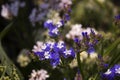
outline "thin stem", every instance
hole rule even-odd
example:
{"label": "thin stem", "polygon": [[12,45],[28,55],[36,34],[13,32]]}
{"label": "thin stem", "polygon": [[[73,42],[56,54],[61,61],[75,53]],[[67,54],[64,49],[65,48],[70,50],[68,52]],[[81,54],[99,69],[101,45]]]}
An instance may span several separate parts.
{"label": "thin stem", "polygon": [[82,76],[82,79],[84,80],[84,73],[83,72],[81,63],[80,58],[80,53],[77,53],[77,59],[78,67]]}

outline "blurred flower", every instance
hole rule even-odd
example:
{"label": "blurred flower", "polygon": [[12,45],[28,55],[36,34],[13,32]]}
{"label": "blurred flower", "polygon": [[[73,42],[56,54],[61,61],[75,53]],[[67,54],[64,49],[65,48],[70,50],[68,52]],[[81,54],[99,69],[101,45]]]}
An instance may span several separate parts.
{"label": "blurred flower", "polygon": [[8,5],[2,5],[1,16],[7,19],[11,19],[11,17],[12,17],[10,12],[8,8]]}
{"label": "blurred flower", "polygon": [[67,8],[65,7],[69,7],[67,6],[72,4],[72,1],[70,0],[61,0],[60,4],[59,2],[59,7],[62,9]]}
{"label": "blurred flower", "polygon": [[49,32],[49,35],[53,37],[57,36],[58,34],[59,36],[59,32],[58,27],[59,29],[62,25],[63,27],[63,23],[60,21],[55,24],[54,24],[52,20],[48,20],[44,23],[44,27],[47,28],[48,28]]}
{"label": "blurred flower", "polygon": [[96,62],[96,60],[98,57],[97,53],[94,52],[90,53],[89,53],[85,51],[84,51],[80,53],[80,58],[81,62],[85,61],[87,63],[92,63]]}
{"label": "blurred flower", "polygon": [[77,60],[78,59],[74,58],[69,65],[70,65],[71,68],[73,68],[77,67],[78,63],[77,65]]}
{"label": "blurred flower", "polygon": [[76,74],[75,79],[73,80],[82,80],[82,77],[79,70]]}
{"label": "blurred flower", "polygon": [[17,61],[19,63],[21,67],[24,67],[28,65],[31,61],[31,60],[27,54],[29,51],[27,50],[22,50],[18,56]]}
{"label": "blurred flower", "polygon": [[13,15],[15,18],[18,14],[18,11],[20,7],[24,7],[25,6],[25,2],[21,2],[18,0],[14,1],[12,1],[11,4],[6,4],[2,5],[2,7],[1,16],[7,19],[12,19]]}
{"label": "blurred flower", "polygon": [[32,71],[31,76],[29,80],[46,80],[49,76],[46,70],[42,69],[37,71],[33,70]]}
{"label": "blurred flower", "polygon": [[80,60],[82,61],[88,58],[88,53],[85,51],[84,51],[80,53]]}
{"label": "blurred flower", "polygon": [[120,15],[118,15],[116,16],[115,17],[116,20],[120,20]]}
{"label": "blurred flower", "polygon": [[73,39],[73,41],[76,37],[81,40],[83,39],[83,33],[87,33],[87,35],[90,35],[92,29],[96,35],[97,33],[97,31],[93,28],[89,28],[85,29],[81,27],[83,26],[80,24],[76,24],[71,26],[71,30],[66,34],[66,38],[71,39]]}
{"label": "blurred flower", "polygon": [[37,40],[36,45],[35,44],[32,50],[33,52],[37,52],[42,51],[42,47],[44,43],[40,41],[38,41]]}
{"label": "blurred flower", "polygon": [[120,76],[120,65],[114,65],[112,68],[108,69],[105,73],[101,73],[102,79],[113,80],[116,78],[114,77]]}

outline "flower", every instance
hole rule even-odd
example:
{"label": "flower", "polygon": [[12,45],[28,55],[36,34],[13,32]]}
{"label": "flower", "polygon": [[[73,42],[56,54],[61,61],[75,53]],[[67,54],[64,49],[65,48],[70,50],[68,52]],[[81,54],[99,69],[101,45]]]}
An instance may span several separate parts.
{"label": "flower", "polygon": [[17,61],[20,65],[22,67],[24,67],[28,65],[31,61],[31,60],[27,54],[28,52],[29,54],[29,50],[23,49],[18,56]]}
{"label": "flower", "polygon": [[92,33],[94,33],[96,36],[97,32],[94,28],[85,28],[87,29],[82,28],[82,25],[80,24],[76,24],[71,26],[71,30],[66,34],[66,38],[71,39],[73,39],[73,41],[76,37],[80,40],[84,39],[83,38],[83,37],[87,37]]}
{"label": "flower", "polygon": [[102,79],[113,80],[116,78],[114,77],[120,76],[120,65],[114,65],[113,67],[109,69],[104,73],[101,74],[102,78]]}
{"label": "flower", "polygon": [[64,25],[63,24],[61,21],[56,23],[55,25],[52,20],[48,20],[44,23],[44,27],[48,29],[49,33],[49,34],[51,37],[55,37],[55,36],[59,35],[59,28]]}
{"label": "flower", "polygon": [[11,15],[11,14],[8,8],[8,5],[2,5],[1,16],[7,19],[10,19]]}
{"label": "flower", "polygon": [[31,76],[29,80],[46,80],[49,76],[46,70],[42,69],[37,71],[33,70],[32,71]]}
{"label": "flower", "polygon": [[115,17],[116,20],[120,20],[120,15],[118,15],[116,16]]}
{"label": "flower", "polygon": [[40,60],[50,60],[50,64],[54,67],[57,67],[55,66],[59,65],[60,61],[60,58],[63,57],[65,58],[72,57],[74,58],[75,57],[75,53],[73,49],[74,48],[67,49],[65,43],[63,41],[55,42],[54,42],[49,41],[41,45],[41,43],[39,42],[36,43],[38,44],[34,46],[32,52],[33,50],[34,54],[38,56]]}
{"label": "flower", "polygon": [[72,5],[72,1],[70,0],[61,0],[60,4],[59,2],[59,6],[62,10],[63,9],[65,8],[69,6],[67,5]]}
{"label": "flower", "polygon": [[18,0],[11,2],[11,4],[6,4],[2,5],[2,7],[1,16],[7,19],[11,19],[14,15],[15,18],[18,14],[18,11],[20,7],[24,7],[25,6],[25,2],[21,2]]}

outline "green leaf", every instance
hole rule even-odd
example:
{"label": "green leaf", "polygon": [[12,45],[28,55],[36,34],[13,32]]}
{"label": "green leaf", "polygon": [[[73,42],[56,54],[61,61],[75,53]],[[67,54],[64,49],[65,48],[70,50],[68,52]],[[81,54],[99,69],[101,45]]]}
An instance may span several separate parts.
{"label": "green leaf", "polygon": [[7,34],[13,24],[13,22],[11,23],[7,26],[5,28],[0,34],[0,40]]}
{"label": "green leaf", "polygon": [[19,76],[20,80],[23,80],[23,76],[22,75],[15,65],[14,64],[8,57],[5,52],[1,44],[1,41],[0,43],[0,59],[3,66],[7,66],[6,71],[6,72],[9,76],[13,75],[10,73],[12,73],[14,68],[16,69],[17,73]]}
{"label": "green leaf", "polygon": [[109,55],[111,51],[115,49],[115,48],[120,42],[120,38],[119,38],[109,46],[103,55],[104,56],[105,56]]}

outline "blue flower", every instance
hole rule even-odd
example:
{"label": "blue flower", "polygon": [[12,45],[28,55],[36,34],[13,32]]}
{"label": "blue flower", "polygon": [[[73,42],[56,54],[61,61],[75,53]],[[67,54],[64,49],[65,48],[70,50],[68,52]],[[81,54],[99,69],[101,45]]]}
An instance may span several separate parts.
{"label": "blue flower", "polygon": [[53,51],[52,50],[51,55],[50,63],[53,67],[57,67],[55,66],[59,65],[60,61],[60,55],[57,53]]}
{"label": "blue flower", "polygon": [[106,72],[101,74],[103,79],[112,80],[116,79],[115,78],[115,77],[120,76],[120,65],[114,65],[114,66],[106,71]]}
{"label": "blue flower", "polygon": [[70,19],[70,18],[69,14],[65,14],[64,17],[65,17],[65,21],[69,21]]}
{"label": "blue flower", "polygon": [[120,20],[120,15],[118,15],[116,16],[115,17],[116,20]]}
{"label": "blue flower", "polygon": [[74,58],[75,57],[75,53],[73,49],[74,48],[70,48],[70,50],[68,50],[66,49],[63,53],[63,54],[65,58],[72,57]]}
{"label": "blue flower", "polygon": [[55,43],[54,48],[55,52],[57,52],[61,54],[66,48],[66,46],[64,42],[62,41],[57,42],[59,43]]}
{"label": "blue flower", "polygon": [[48,29],[49,33],[50,36],[53,37],[60,35],[59,34],[59,29],[62,25],[63,26],[64,23],[62,21],[58,22],[55,24],[54,25],[52,20],[48,20],[44,23],[44,27]]}
{"label": "blue flower", "polygon": [[70,50],[66,49],[66,46],[64,42],[62,41],[57,42],[59,43],[49,42],[45,43],[42,45],[37,44],[37,46],[34,46],[33,53],[34,51],[34,54],[38,56],[40,60],[49,60],[51,65],[54,67],[57,67],[55,66],[59,65],[60,61],[60,57],[68,58],[69,57],[73,57],[74,58],[75,57],[75,53],[73,49],[73,48],[68,49]]}
{"label": "blue flower", "polygon": [[59,35],[59,31],[58,28],[54,28],[49,30],[49,35],[52,37],[58,36]]}
{"label": "blue flower", "polygon": [[94,53],[95,51],[94,47],[91,45],[88,47],[87,53],[88,51],[88,54]]}
{"label": "blue flower", "polygon": [[113,80],[114,80],[115,75],[113,71],[110,69],[108,69],[105,73],[101,74],[102,78],[102,79]]}

